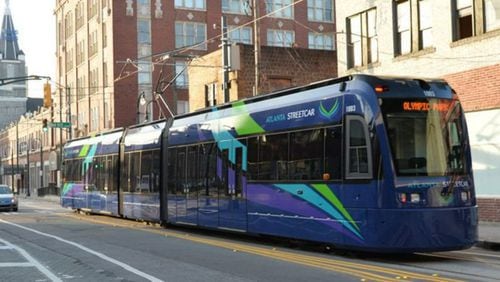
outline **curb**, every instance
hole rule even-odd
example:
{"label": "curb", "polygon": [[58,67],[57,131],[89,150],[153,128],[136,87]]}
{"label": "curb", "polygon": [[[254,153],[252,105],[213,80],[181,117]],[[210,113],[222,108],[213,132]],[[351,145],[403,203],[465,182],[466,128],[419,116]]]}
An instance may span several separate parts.
{"label": "curb", "polygon": [[500,251],[500,244],[499,242],[483,241],[478,241],[475,245],[475,246],[480,248],[492,250],[496,251]]}

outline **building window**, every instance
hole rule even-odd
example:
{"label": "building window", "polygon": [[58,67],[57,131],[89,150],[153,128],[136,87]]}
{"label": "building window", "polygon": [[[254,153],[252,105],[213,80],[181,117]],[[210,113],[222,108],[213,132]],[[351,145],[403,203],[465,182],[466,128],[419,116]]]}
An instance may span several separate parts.
{"label": "building window", "polygon": [[77,5],[76,10],[76,27],[77,29],[81,28],[84,24],[84,4],[83,2],[79,2]]}
{"label": "building window", "polygon": [[177,101],[177,113],[178,115],[182,114],[190,112],[189,111],[189,103],[188,101],[184,101],[181,100]]}
{"label": "building window", "polygon": [[150,21],[145,19],[138,19],[138,24],[137,22],[138,28],[138,43],[141,44],[149,44],[151,43],[150,32]]}
{"label": "building window", "polygon": [[312,21],[333,22],[333,0],[308,0],[307,4],[308,6],[308,21]]}
{"label": "building window", "polygon": [[217,105],[217,85],[216,83],[213,83],[205,85],[205,107],[209,107]]}
{"label": "building window", "polygon": [[89,57],[97,53],[97,31],[95,31],[89,34],[89,44],[88,49]]}
{"label": "building window", "polygon": [[328,34],[313,32],[309,32],[308,37],[308,44],[310,49],[335,50],[334,49],[334,35],[332,34]]}
{"label": "building window", "polygon": [[377,16],[376,9],[372,9],[368,11],[367,12],[367,53],[368,63],[373,63],[378,61],[378,47],[377,24]]}
{"label": "building window", "polygon": [[102,32],[103,48],[107,47],[107,27],[106,23],[103,23],[102,26]]}
{"label": "building window", "polygon": [[347,63],[349,68],[371,64],[378,61],[378,52],[377,21],[377,9],[371,9],[369,10],[349,17],[347,21],[347,54],[348,58]]}
{"label": "building window", "polygon": [[97,69],[94,69],[90,71],[89,77],[90,87],[89,92],[90,94],[94,94],[97,92],[98,88],[98,73]]}
{"label": "building window", "polygon": [[293,18],[293,9],[292,0],[266,0],[266,13],[271,14],[272,12],[271,17],[282,18]]}
{"label": "building window", "polygon": [[431,18],[432,20],[431,0],[419,0],[419,38],[420,36],[419,44],[419,48],[422,49],[432,46],[433,42],[432,33],[432,23]]}
{"label": "building window", "polygon": [[249,5],[249,1],[247,0],[222,0],[222,11],[225,13],[232,13],[241,14],[252,15],[252,11]]}
{"label": "building window", "polygon": [[295,40],[295,36],[294,31],[286,30],[277,30],[269,29],[267,32],[267,42],[269,46],[286,47],[290,47],[294,44]]}
{"label": "building window", "polygon": [[97,15],[98,6],[97,4],[97,0],[88,0],[87,3],[88,15],[88,19],[90,19]]}
{"label": "building window", "polygon": [[175,27],[175,44],[176,48],[179,48],[187,46],[192,46],[196,44],[192,49],[197,49],[206,50],[206,43],[202,43],[206,41],[206,24],[202,23],[180,22],[176,22]]}
{"label": "building window", "polygon": [[500,28],[500,0],[486,0],[484,1],[485,21],[485,31],[489,31]]}
{"label": "building window", "polygon": [[108,77],[107,62],[103,62],[103,87],[107,87],[108,85]]}
{"label": "building window", "polygon": [[146,61],[139,61],[138,68],[139,71],[138,76],[138,83],[141,84],[150,84],[152,80],[151,75],[151,63],[150,63]]}
{"label": "building window", "polygon": [[90,131],[96,131],[98,130],[99,120],[99,108],[97,107],[95,107],[91,109],[91,126]]}
{"label": "building window", "polygon": [[473,36],[473,11],[472,0],[456,0],[456,7],[457,33],[456,39],[460,39],[467,38]]}
{"label": "building window", "polygon": [[188,80],[187,67],[187,63],[183,61],[176,61],[175,64],[175,72],[177,77],[175,81],[175,86],[178,88],[187,88],[189,83]]}
{"label": "building window", "polygon": [[396,43],[397,41],[398,54],[406,54],[411,52],[411,17],[410,0],[406,1],[402,1],[397,3],[397,38]]}
{"label": "building window", "polygon": [[489,31],[495,30],[500,28],[500,0],[454,0],[454,7],[455,11],[454,15],[455,19],[454,34],[454,40],[458,40],[482,34]]}
{"label": "building window", "polygon": [[229,39],[233,42],[238,42],[246,44],[252,44],[252,28],[248,27],[229,26],[228,28],[229,32]]}
{"label": "building window", "polygon": [[205,10],[205,0],[175,0],[175,8],[197,9],[203,10]]}
{"label": "building window", "polygon": [[[396,40],[395,53],[398,55],[402,55],[417,51],[431,46],[433,45],[432,32],[431,0],[405,0],[405,1],[396,1],[396,11],[397,15],[396,20]],[[417,18],[419,21],[412,21],[412,18]]]}

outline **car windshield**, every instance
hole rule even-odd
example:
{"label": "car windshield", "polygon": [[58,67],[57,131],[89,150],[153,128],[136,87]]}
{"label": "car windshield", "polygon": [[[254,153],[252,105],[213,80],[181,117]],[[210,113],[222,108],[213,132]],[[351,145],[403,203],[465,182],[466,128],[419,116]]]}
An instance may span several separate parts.
{"label": "car windshield", "polygon": [[0,194],[12,194],[11,189],[9,187],[5,186],[0,186]]}
{"label": "car windshield", "polygon": [[381,106],[383,113],[397,175],[402,176],[414,176],[418,175],[431,176],[441,176],[459,174],[463,174],[465,170],[464,145],[465,135],[462,110],[458,101],[446,99],[430,98],[426,99],[384,99]]}

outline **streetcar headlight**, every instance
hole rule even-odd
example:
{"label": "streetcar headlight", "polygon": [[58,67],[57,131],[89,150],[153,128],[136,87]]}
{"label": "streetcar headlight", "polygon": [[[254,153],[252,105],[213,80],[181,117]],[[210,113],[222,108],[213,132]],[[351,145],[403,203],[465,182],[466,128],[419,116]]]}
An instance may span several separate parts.
{"label": "streetcar headlight", "polygon": [[399,199],[402,203],[406,203],[407,200],[406,193],[399,193]]}
{"label": "streetcar headlight", "polygon": [[468,201],[470,197],[469,196],[469,191],[462,191],[461,194],[461,199],[463,202],[467,202]]}
{"label": "streetcar headlight", "polygon": [[410,196],[410,202],[413,203],[419,203],[420,201],[420,194],[416,193],[412,193]]}

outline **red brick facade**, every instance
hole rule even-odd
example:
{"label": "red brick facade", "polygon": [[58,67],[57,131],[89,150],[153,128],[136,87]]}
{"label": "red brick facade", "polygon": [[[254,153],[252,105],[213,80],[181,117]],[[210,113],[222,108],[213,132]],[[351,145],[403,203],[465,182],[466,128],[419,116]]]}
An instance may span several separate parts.
{"label": "red brick facade", "polygon": [[[172,58],[167,61],[160,61],[166,66],[162,67],[158,62],[160,57],[154,55],[175,50],[175,22],[189,22],[206,24],[207,50],[197,50],[190,48],[184,48],[176,53],[181,56],[190,55],[203,55],[219,49],[221,28],[222,0],[207,0],[206,10],[175,8],[173,0],[161,0],[163,16],[159,17],[155,16],[156,5],[151,4],[151,48],[153,68],[152,81],[153,91],[158,81],[160,71],[163,67],[163,76],[167,83],[175,76],[173,63],[180,58]],[[130,16],[125,15],[127,5],[126,1],[113,1],[113,32],[107,36],[112,38],[114,55],[113,74],[114,79],[124,75],[124,63],[128,60],[136,60],[138,56],[137,43],[137,11],[135,1],[133,7],[135,12]],[[267,29],[294,30],[295,38],[294,45],[303,48],[308,48],[308,35],[311,30],[322,33],[333,33],[336,25],[332,22],[319,22],[309,21],[307,17],[307,2],[296,3],[293,10],[294,19],[265,17],[259,21],[261,46],[267,46]],[[138,94],[137,73],[114,83],[114,93],[111,99],[114,109],[114,127],[126,126],[135,123],[136,113],[135,106]],[[300,50],[289,53],[286,60],[289,64],[289,69],[274,70],[277,61],[271,57],[263,57],[261,64],[272,72],[262,77],[263,92],[267,92],[269,88],[269,79],[282,75],[284,70],[287,70],[286,77],[295,77],[292,85],[298,85],[320,79],[322,77],[297,79],[308,74],[308,70],[301,70],[301,64],[310,59],[306,56],[300,54],[305,52]],[[176,100],[188,101],[188,89],[176,88],[172,85],[165,92],[163,96],[175,113]],[[226,13],[228,26],[240,26],[253,21],[253,15],[234,13]],[[336,77],[336,64],[334,68],[329,61],[328,77]],[[243,90],[252,89],[254,78],[247,80]],[[253,64],[253,53],[249,53],[244,62]],[[265,5],[260,4],[260,15],[266,14]],[[132,73],[137,70],[130,66],[128,70]],[[157,117],[157,110],[156,105],[153,109]],[[247,73],[253,77],[253,70]],[[253,29],[253,24],[246,25]],[[317,61],[319,57],[311,58]],[[333,51],[325,51],[329,54]],[[325,68],[320,66],[321,71]],[[302,75],[297,75],[300,71]],[[190,106],[190,110],[195,109]]]}
{"label": "red brick facade", "polygon": [[463,107],[466,112],[499,108],[500,106],[500,78],[500,64],[485,67],[447,75],[444,77],[457,93],[461,100]]}
{"label": "red brick facade", "polygon": [[495,222],[500,222],[500,198],[485,198],[481,197],[477,199],[478,208],[479,212],[479,217],[480,221]]}

